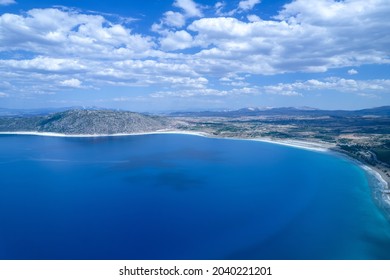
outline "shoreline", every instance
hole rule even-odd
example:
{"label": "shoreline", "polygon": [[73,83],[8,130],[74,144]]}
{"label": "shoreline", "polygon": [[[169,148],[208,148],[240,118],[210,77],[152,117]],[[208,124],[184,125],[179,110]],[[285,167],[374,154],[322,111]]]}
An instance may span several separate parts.
{"label": "shoreline", "polygon": [[[348,160],[353,162],[357,165],[362,169],[363,169],[366,175],[371,182],[376,185],[372,188],[373,199],[379,202],[382,208],[386,208],[385,210],[390,220],[390,177],[385,174],[379,167],[369,164],[353,157],[349,154],[341,150],[337,149],[330,149],[329,152],[342,157]],[[379,194],[380,200],[378,197]]]}
{"label": "shoreline", "polygon": [[69,134],[46,132],[29,131],[5,132],[0,132],[0,135],[29,135],[33,136],[56,137],[81,138],[106,137],[134,136],[164,134],[178,134],[191,135],[210,138],[219,139],[242,140],[269,143],[307,150],[318,152],[331,152],[343,156],[359,165],[366,173],[374,177],[380,183],[381,187],[380,191],[382,195],[382,199],[390,206],[390,179],[378,168],[361,161],[337,149],[331,149],[337,147],[334,145],[325,143],[311,142],[291,139],[289,140],[281,140],[266,138],[249,138],[227,137],[216,136],[205,132],[199,132],[179,130],[155,130],[157,131],[145,132],[124,133],[110,134]]}
{"label": "shoreline", "polygon": [[208,137],[207,133],[198,132],[184,131],[157,130],[152,132],[142,132],[126,133],[104,134],[68,134],[48,132],[25,131],[9,132],[0,132],[0,135],[26,135],[37,136],[54,137],[77,138],[82,138],[105,137],[109,137],[132,136],[144,135],[163,134],[186,134],[200,136]]}
{"label": "shoreline", "polygon": [[255,141],[275,144],[297,148],[320,152],[326,152],[330,150],[334,145],[322,143],[302,141],[300,140],[277,140],[269,138],[249,138],[229,137],[225,137],[217,136],[204,132],[199,132],[179,130],[157,130],[152,132],[141,132],[127,133],[105,134],[68,134],[48,132],[26,131],[19,131],[11,132],[13,131],[0,132],[0,135],[26,135],[37,136],[54,137],[77,138],[109,137],[132,136],[150,135],[161,134],[179,134],[199,136],[204,137],[218,139],[243,140],[250,141]]}

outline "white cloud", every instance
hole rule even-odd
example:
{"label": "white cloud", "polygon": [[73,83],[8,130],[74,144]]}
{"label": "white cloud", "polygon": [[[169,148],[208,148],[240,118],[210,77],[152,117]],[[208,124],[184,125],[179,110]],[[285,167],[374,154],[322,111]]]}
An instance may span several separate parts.
{"label": "white cloud", "polygon": [[167,51],[184,49],[188,48],[192,46],[193,40],[192,36],[187,32],[184,30],[180,30],[182,31],[170,32],[167,35],[167,36],[161,39],[160,42],[162,49]]}
{"label": "white cloud", "polygon": [[242,0],[244,1],[240,1],[238,6],[240,10],[247,11],[253,9],[255,5],[259,4],[262,1],[260,0]]}
{"label": "white cloud", "polygon": [[[199,52],[187,55],[186,60],[191,61],[196,71],[222,72],[222,74],[232,68],[240,72],[245,72],[255,74],[278,74],[290,72],[324,72],[332,68],[351,67],[366,64],[377,64],[390,63],[388,53],[390,22],[385,19],[390,12],[390,2],[383,0],[377,0],[373,2],[360,0],[342,1],[322,0],[309,2],[297,0],[285,6],[276,18],[264,21],[254,14],[247,16],[249,22],[245,22],[233,17],[214,17],[202,18],[194,21],[188,26],[186,31],[194,32],[192,40],[178,41],[177,47],[173,47],[175,43],[173,33],[165,31],[159,41],[166,42],[161,48],[166,51],[197,47],[201,48]],[[223,2],[217,2],[214,8],[218,11],[225,6]]]}
{"label": "white cloud", "polygon": [[291,72],[325,72],[331,68],[335,68],[357,66],[365,64],[386,64],[390,63],[388,52],[390,23],[386,18],[390,11],[390,2],[385,0],[365,1],[361,0],[341,1],[324,0],[314,1],[306,1],[298,0],[286,5],[275,19],[258,21],[257,18],[249,18],[251,22],[244,22],[232,17],[204,18],[196,20],[189,25],[188,29],[196,33],[193,44],[204,47],[196,56],[202,60],[203,66],[220,64],[221,68],[228,62],[231,67],[235,59],[237,71],[261,74],[271,74]]}
{"label": "white cloud", "polygon": [[[345,67],[350,71],[362,64],[389,64],[390,24],[387,18],[390,13],[390,2],[384,0],[366,1],[360,0],[338,1],[327,0],[309,1],[296,0],[284,6],[283,10],[274,18],[264,20],[255,15],[242,16],[240,20],[233,17],[213,17],[194,19],[187,27],[185,21],[202,14],[201,8],[194,1],[175,1],[181,12],[169,11],[164,14],[160,23],[153,26],[157,32],[153,37],[136,33],[130,28],[131,24],[108,20],[105,16],[64,8],[36,9],[19,14],[0,14],[0,52],[8,52],[0,61],[0,90],[10,94],[14,92],[33,93],[52,93],[71,85],[84,88],[111,86],[135,86],[140,87],[157,86],[190,95],[214,95],[219,96],[244,93],[251,94],[266,93],[270,94],[299,95],[306,92],[320,90],[331,90],[367,94],[387,92],[390,86],[386,80],[363,81],[348,79],[318,80],[255,87],[255,79],[243,79],[245,74],[264,75],[281,74],[291,72],[325,72],[329,69]],[[223,9],[223,1],[211,9]],[[222,85],[224,90],[216,89]]]}
{"label": "white cloud", "polygon": [[132,98],[126,97],[116,97],[118,98],[113,98],[113,101],[118,102],[126,102],[132,100]]}
{"label": "white cloud", "polygon": [[169,12],[164,13],[163,23],[167,25],[177,27],[181,27],[185,25],[185,16],[180,13],[171,11],[167,11]]}
{"label": "white cloud", "polygon": [[211,39],[215,39],[212,41],[218,42],[219,39],[225,39],[228,37],[234,38],[241,37],[246,37],[251,32],[252,26],[245,23],[235,18],[229,17],[221,17],[217,18],[203,18],[199,20],[194,21],[187,29],[198,32],[201,35],[207,36]]}
{"label": "white cloud", "polygon": [[226,90],[222,90],[210,88],[204,88],[202,89],[189,89],[177,91],[173,91],[169,90],[165,91],[161,91],[151,94],[150,96],[154,98],[163,98],[168,96],[171,97],[176,97],[187,98],[197,96],[222,96],[235,95],[245,93],[254,93],[258,91],[255,89],[250,88],[246,88],[238,90],[239,89]]}
{"label": "white cloud", "polygon": [[309,92],[321,90],[331,90],[331,91],[356,93],[360,95],[365,92],[390,93],[390,80],[386,79],[360,80],[348,79],[333,77],[321,81],[319,80],[313,79],[302,82],[286,83],[281,83],[274,85],[264,86],[263,89],[266,93],[279,94],[289,93],[294,94],[300,94],[303,92]]}
{"label": "white cloud", "polygon": [[234,87],[238,87],[242,88],[250,86],[250,83],[246,82],[245,80],[246,78],[236,74],[236,73],[231,72],[233,73],[229,73],[225,76],[219,79],[220,82],[224,85],[228,85]]}
{"label": "white cloud", "polygon": [[[173,96],[187,98],[185,97],[200,96],[219,96],[242,95],[256,95],[265,94],[285,96],[304,96],[305,93],[312,93],[318,91],[333,91],[347,93],[353,93],[360,96],[369,97],[377,97],[377,94],[386,93],[390,93],[390,80],[382,80],[378,79],[370,80],[356,80],[335,77],[322,80],[317,80],[313,79],[300,82],[288,83],[280,83],[272,85],[258,86],[249,86],[244,83],[241,87],[237,81],[237,88],[233,88],[228,90],[222,90],[210,88],[181,90],[179,91],[161,91],[151,96],[154,97],[160,97]],[[229,82],[235,79],[233,75],[232,77],[224,77],[220,80],[224,82]]]}
{"label": "white cloud", "polygon": [[239,2],[237,7],[235,9],[225,12],[222,11],[225,7],[226,6],[224,2],[217,2],[214,7],[216,10],[216,14],[219,16],[232,16],[238,13],[247,12],[253,9],[255,5],[261,3],[261,0],[243,0]]}
{"label": "white cloud", "polygon": [[153,24],[151,30],[158,33],[163,36],[166,36],[172,29],[176,30],[182,27],[186,24],[186,20],[190,18],[198,17],[202,17],[203,14],[198,4],[191,0],[176,0],[173,4],[173,6],[181,9],[181,12],[169,11],[165,12],[159,23]]}
{"label": "white cloud", "polygon": [[1,92],[0,93],[0,98],[3,98],[8,96],[8,94]]}
{"label": "white cloud", "polygon": [[[123,70],[124,75],[137,77],[137,75],[151,75],[150,79],[154,77],[159,74],[161,75],[163,74],[175,76],[197,77],[199,76],[188,64],[184,63],[170,63],[158,62],[154,60],[123,60],[112,63],[112,73],[119,73]],[[106,67],[105,70],[111,70]]]}
{"label": "white cloud", "polygon": [[62,86],[76,88],[80,88],[82,83],[80,80],[73,78],[72,79],[61,81],[60,83]]}
{"label": "white cloud", "polygon": [[203,14],[198,4],[191,0],[177,0],[174,2],[174,6],[183,9],[187,17],[202,17],[203,15]]}
{"label": "white cloud", "polygon": [[87,67],[82,64],[79,60],[75,59],[53,58],[41,56],[39,56],[32,59],[20,60],[12,60],[14,59],[6,60],[0,60],[0,68],[4,67],[17,69],[24,70],[35,70],[39,71],[39,70],[55,72],[66,71],[66,72],[75,71],[81,71]]}
{"label": "white cloud", "polygon": [[358,73],[358,71],[354,69],[350,69],[349,71],[348,69],[348,74],[351,75],[359,74]]}
{"label": "white cloud", "polygon": [[16,4],[16,1],[14,0],[0,0],[0,5],[5,5]]}
{"label": "white cloud", "polygon": [[295,89],[295,85],[293,84],[276,84],[278,85],[274,85],[264,86],[261,91],[267,94],[273,94],[287,96],[302,96],[302,94]]}
{"label": "white cloud", "polygon": [[372,99],[380,99],[380,98],[379,96],[375,94],[359,93],[358,94],[359,96]]}
{"label": "white cloud", "polygon": [[114,56],[133,55],[142,56],[152,48],[153,43],[149,37],[136,34],[132,34],[131,30],[119,24],[115,24],[108,21],[101,15],[97,15],[83,14],[76,11],[56,9],[53,8],[49,9],[34,9],[29,11],[24,15],[7,14],[0,15],[0,39],[2,43],[0,46],[0,51],[21,50],[49,55],[53,54],[67,56],[72,55],[77,56],[110,57]]}
{"label": "white cloud", "polygon": [[225,5],[225,3],[223,2],[217,2],[214,6],[216,15],[221,15],[223,14],[222,10],[224,9]]}
{"label": "white cloud", "polygon": [[248,15],[247,18],[250,22],[256,22],[261,21],[260,17],[256,15],[252,14],[250,15]]}

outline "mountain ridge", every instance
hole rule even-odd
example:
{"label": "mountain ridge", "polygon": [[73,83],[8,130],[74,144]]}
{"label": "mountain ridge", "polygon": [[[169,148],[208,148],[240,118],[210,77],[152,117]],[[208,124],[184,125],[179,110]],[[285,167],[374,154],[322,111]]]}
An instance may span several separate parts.
{"label": "mountain ridge", "polygon": [[288,107],[262,108],[250,107],[238,109],[236,110],[218,111],[184,112],[174,112],[168,115],[170,116],[177,117],[181,116],[186,117],[192,116],[195,117],[234,117],[255,116],[266,115],[268,116],[285,114],[286,115],[291,115],[295,116],[300,115],[317,116],[321,115],[344,116],[358,116],[369,115],[390,116],[390,106],[384,106],[364,109],[354,110],[326,110],[313,108],[304,106],[305,107]]}
{"label": "mountain ridge", "polygon": [[18,116],[4,117],[0,118],[0,131],[26,131],[47,132],[69,134],[110,134],[127,133],[150,132],[171,127],[173,123],[172,120],[162,117],[124,111],[102,110],[80,109],[74,109],[61,112],[40,116]]}

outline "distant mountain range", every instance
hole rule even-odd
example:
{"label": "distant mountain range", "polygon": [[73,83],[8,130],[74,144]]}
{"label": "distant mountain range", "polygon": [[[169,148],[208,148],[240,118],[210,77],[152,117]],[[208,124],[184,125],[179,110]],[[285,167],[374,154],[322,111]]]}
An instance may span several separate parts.
{"label": "distant mountain range", "polygon": [[349,111],[347,110],[323,110],[307,107],[298,107],[264,108],[244,108],[236,110],[226,111],[213,111],[191,112],[175,112],[170,114],[170,116],[195,117],[232,117],[263,116],[278,116],[282,115],[291,116],[322,116],[324,115],[337,117],[338,116],[342,117],[353,116],[378,115],[376,116],[390,116],[390,106],[384,106],[375,108]]}

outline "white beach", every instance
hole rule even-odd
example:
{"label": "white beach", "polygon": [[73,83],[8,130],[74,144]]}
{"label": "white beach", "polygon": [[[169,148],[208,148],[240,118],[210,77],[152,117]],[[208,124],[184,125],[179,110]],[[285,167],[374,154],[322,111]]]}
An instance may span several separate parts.
{"label": "white beach", "polygon": [[151,132],[122,133],[112,134],[67,134],[47,132],[28,131],[6,132],[0,132],[0,135],[32,135],[36,136],[59,137],[71,137],[76,138],[99,137],[108,137],[131,136],[142,135],[165,134],[182,134],[213,138],[222,139],[240,140],[253,141],[263,142],[276,144],[298,148],[315,151],[324,152],[328,151],[333,145],[327,145],[323,143],[309,142],[297,140],[277,140],[266,138],[244,138],[224,137],[220,137],[216,136],[203,132],[186,131],[176,130],[158,130]]}

